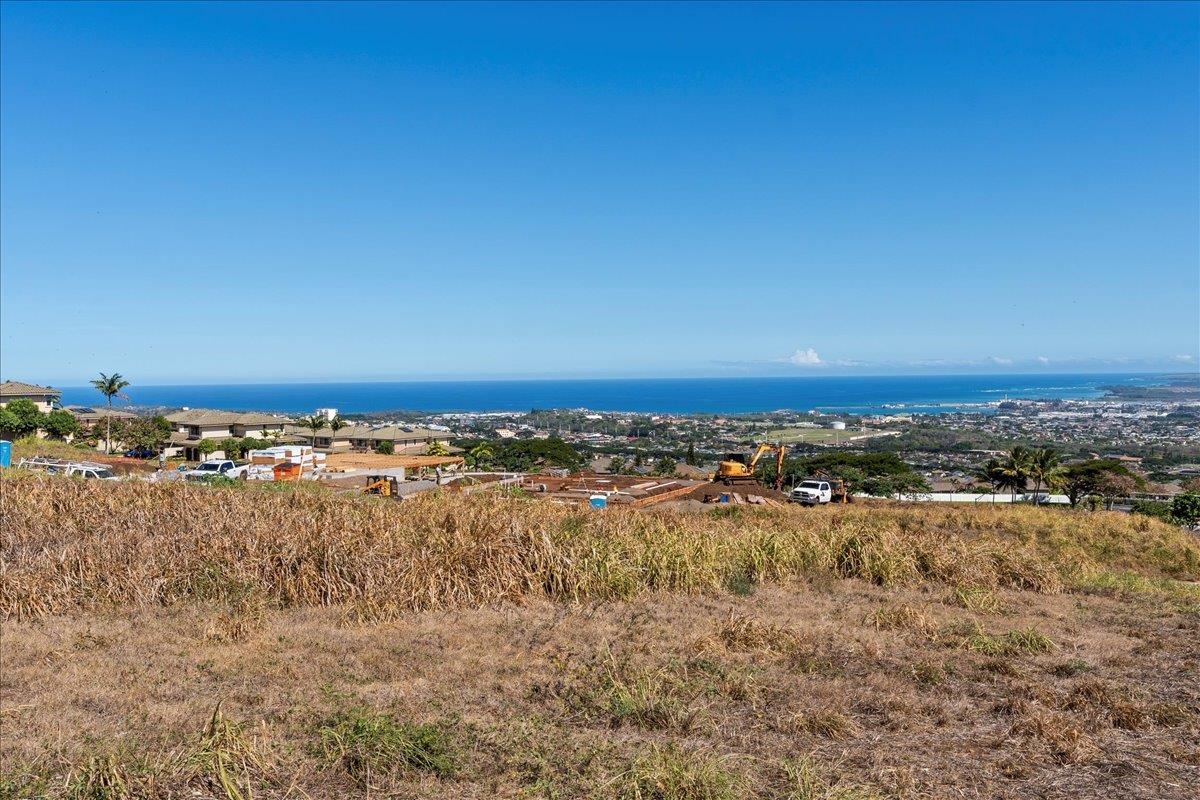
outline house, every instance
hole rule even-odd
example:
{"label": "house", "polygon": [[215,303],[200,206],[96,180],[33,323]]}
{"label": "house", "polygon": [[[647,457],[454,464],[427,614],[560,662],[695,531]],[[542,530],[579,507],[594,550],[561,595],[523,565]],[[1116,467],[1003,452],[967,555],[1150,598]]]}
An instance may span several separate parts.
{"label": "house", "polygon": [[[315,435],[315,445],[317,449],[329,452],[368,451],[375,450],[381,442],[388,441],[392,443],[394,453],[398,455],[420,455],[425,453],[430,445],[437,442],[453,451],[449,446],[451,436],[449,432],[420,427],[388,425],[374,427],[366,425],[350,425],[338,430],[336,434],[329,428],[319,429]],[[314,441],[314,435],[311,429],[293,425],[286,427],[287,441],[310,443]]]}
{"label": "house", "polygon": [[103,424],[107,420],[111,418],[114,422],[135,419],[138,415],[133,413],[105,407],[66,406],[65,410],[69,411],[83,427],[88,428]]}
{"label": "house", "polygon": [[182,452],[187,459],[196,459],[201,457],[200,443],[205,440],[218,441],[229,438],[250,438],[269,439],[281,437],[291,420],[285,417],[270,414],[199,409],[184,409],[164,416],[173,428],[167,445],[177,453]]}
{"label": "house", "polygon": [[43,414],[61,408],[61,391],[55,388],[29,384],[17,381],[5,381],[0,384],[0,408],[17,399],[27,399],[32,401]]}

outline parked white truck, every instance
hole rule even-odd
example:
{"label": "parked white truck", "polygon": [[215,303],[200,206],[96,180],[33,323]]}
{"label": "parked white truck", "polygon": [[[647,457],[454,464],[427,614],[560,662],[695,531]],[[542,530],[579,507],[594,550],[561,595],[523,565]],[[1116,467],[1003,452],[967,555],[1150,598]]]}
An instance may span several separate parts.
{"label": "parked white truck", "polygon": [[831,503],[833,495],[833,488],[830,482],[822,480],[805,480],[793,488],[789,500],[793,502],[808,506]]}
{"label": "parked white truck", "polygon": [[240,477],[246,472],[248,465],[238,465],[235,461],[224,459],[214,459],[202,463],[192,469],[183,472],[184,478],[188,480],[202,480],[219,476],[235,479]]}
{"label": "parked white truck", "polygon": [[55,474],[88,479],[111,480],[120,480],[109,465],[100,463],[62,459],[40,456],[23,458],[16,463],[17,468],[42,471],[48,474]]}

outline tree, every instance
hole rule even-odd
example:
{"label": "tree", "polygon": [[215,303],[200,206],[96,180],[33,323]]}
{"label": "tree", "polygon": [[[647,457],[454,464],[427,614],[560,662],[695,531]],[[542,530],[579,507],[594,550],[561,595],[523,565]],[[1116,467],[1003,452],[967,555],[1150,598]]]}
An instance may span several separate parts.
{"label": "tree", "polygon": [[245,449],[245,443],[243,439],[230,437],[221,441],[221,448],[225,453],[226,458],[231,459],[237,459],[243,456]]}
{"label": "tree", "polygon": [[384,455],[394,455],[394,443],[390,440],[382,440],[377,443],[375,450],[376,453]]}
{"label": "tree", "polygon": [[19,419],[6,408],[0,408],[0,431],[14,438],[18,438],[16,431],[20,423]]}
{"label": "tree", "polygon": [[690,466],[697,466],[698,462],[697,460],[694,441],[689,441],[687,449],[685,463]]}
{"label": "tree", "polygon": [[662,456],[655,464],[651,473],[660,476],[674,476],[676,469],[676,463],[675,459],[668,456]]}
{"label": "tree", "polygon": [[1113,475],[1126,476],[1132,480],[1132,476],[1127,467],[1114,459],[1096,459],[1063,466],[1058,483],[1066,493],[1071,506],[1075,507],[1082,498],[1110,487],[1106,486],[1109,476]]}
{"label": "tree", "polygon": [[338,432],[348,426],[349,423],[339,415],[335,415],[327,424],[331,431],[330,444],[330,448],[332,451],[334,440]]}
{"label": "tree", "polygon": [[1187,493],[1174,496],[1171,506],[1172,517],[1180,524],[1192,527],[1200,523],[1200,494]]}
{"label": "tree", "polygon": [[470,449],[467,455],[467,460],[469,464],[478,469],[486,467],[491,464],[495,457],[495,453],[487,443],[479,443]]}
{"label": "tree", "polygon": [[1052,448],[1040,448],[1033,451],[1029,460],[1029,476],[1035,480],[1034,501],[1035,505],[1040,503],[1040,492],[1043,485],[1050,487],[1056,485],[1063,472],[1059,456]]}
{"label": "tree", "polygon": [[308,428],[311,432],[311,439],[312,445],[315,449],[317,434],[328,425],[328,419],[321,415],[315,414],[309,417],[301,418],[300,423],[301,427]]}
{"label": "tree", "polygon": [[35,403],[27,398],[20,398],[7,403],[3,410],[3,419],[0,426],[11,433],[14,438],[35,434],[39,429],[43,428],[46,422],[46,416],[40,411]]}
{"label": "tree", "polygon": [[628,467],[628,462],[623,456],[615,455],[610,460],[608,471],[611,474],[621,474]]}
{"label": "tree", "polygon": [[1008,488],[1011,492],[1011,500],[1015,503],[1015,496],[1018,491],[1024,491],[1027,487],[1030,474],[1031,452],[1023,446],[1017,446],[1012,448],[1000,463],[1000,474],[1003,478],[999,488]]}
{"label": "tree", "polygon": [[171,431],[171,423],[161,416],[157,415],[153,417],[139,417],[135,419],[124,421],[118,421],[118,431],[117,438],[128,445],[141,448],[157,449],[169,439]]}
{"label": "tree", "polygon": [[973,477],[977,480],[987,485],[990,489],[994,504],[997,491],[1004,485],[1004,479],[1003,468],[998,459],[991,458],[981,467],[974,472]]}
{"label": "tree", "polygon": [[219,447],[215,439],[207,438],[209,439],[202,439],[197,446],[197,448],[201,454],[207,458],[209,456],[216,451]]}
{"label": "tree", "polygon": [[65,439],[77,435],[82,428],[75,416],[69,412],[61,409],[56,409],[45,415],[43,427],[50,436],[59,439]]}
{"label": "tree", "polygon": [[442,441],[434,440],[428,444],[426,451],[426,455],[431,456],[447,456],[449,451],[446,446]]}
{"label": "tree", "polygon": [[119,372],[108,375],[100,372],[99,378],[91,381],[91,385],[105,396],[109,413],[106,419],[106,453],[111,454],[112,437],[111,433],[112,419],[112,408],[113,398],[121,395],[122,390],[130,385],[129,381],[125,380]]}

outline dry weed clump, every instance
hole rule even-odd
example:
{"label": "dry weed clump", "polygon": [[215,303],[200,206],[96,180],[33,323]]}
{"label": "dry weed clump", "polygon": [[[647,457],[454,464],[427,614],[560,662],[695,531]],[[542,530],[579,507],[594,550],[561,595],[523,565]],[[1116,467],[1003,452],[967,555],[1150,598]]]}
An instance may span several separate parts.
{"label": "dry weed clump", "polygon": [[922,634],[928,633],[936,629],[936,624],[925,611],[904,603],[898,603],[881,607],[868,615],[864,623],[880,630],[892,630],[909,631]]}
{"label": "dry weed clump", "polygon": [[769,622],[764,622],[745,615],[739,615],[731,611],[726,619],[717,626],[716,638],[727,649],[733,651],[763,651],[786,654],[796,650],[800,642],[800,638],[795,631]]}
{"label": "dry weed clump", "polygon": [[260,737],[248,733],[244,726],[227,718],[218,703],[195,743],[157,755],[106,752],[94,754],[79,766],[69,769],[60,781],[43,781],[36,791],[14,788],[14,796],[62,796],[68,798],[129,798],[182,796],[180,790],[186,787],[188,796],[223,798],[227,800],[248,800],[256,796],[256,789],[280,787],[281,781]]}
{"label": "dry weed clump", "polygon": [[629,725],[648,730],[691,731],[704,714],[703,687],[689,681],[686,674],[665,666],[635,663],[629,654],[618,654],[606,645],[577,663],[561,663],[561,677],[552,685],[539,688],[537,692],[555,700],[567,714],[588,722],[598,722],[614,728]]}
{"label": "dry weed clump", "polygon": [[567,599],[628,598],[645,591],[724,592],[731,587],[819,574],[861,579],[886,587],[932,582],[981,590],[1008,587],[1046,593],[1061,591],[1064,580],[1105,569],[1139,570],[1151,576],[1193,577],[1200,573],[1200,548],[1180,531],[1156,522],[1139,532],[1117,514],[1084,515],[1037,509],[862,507],[831,512],[772,509],[723,516],[615,509],[600,513],[514,497],[430,495],[403,503],[313,491],[238,490],[182,484],[82,482],[54,477],[1,477],[0,617],[29,618],[106,605],[144,606],[199,601],[229,604],[251,595],[270,607],[341,606],[366,619],[388,618],[412,610],[477,607],[535,596]]}

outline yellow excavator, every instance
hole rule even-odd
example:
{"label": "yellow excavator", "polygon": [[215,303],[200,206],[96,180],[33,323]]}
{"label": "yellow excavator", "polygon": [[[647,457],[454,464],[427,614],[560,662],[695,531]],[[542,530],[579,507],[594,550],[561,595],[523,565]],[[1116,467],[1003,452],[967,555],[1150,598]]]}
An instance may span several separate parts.
{"label": "yellow excavator", "polygon": [[739,454],[731,454],[719,462],[717,471],[712,480],[727,486],[750,485],[760,483],[754,473],[757,465],[765,454],[775,453],[776,473],[774,487],[777,491],[782,487],[783,477],[783,464],[786,448],[782,443],[770,444],[759,444],[750,461],[746,462],[744,457]]}

